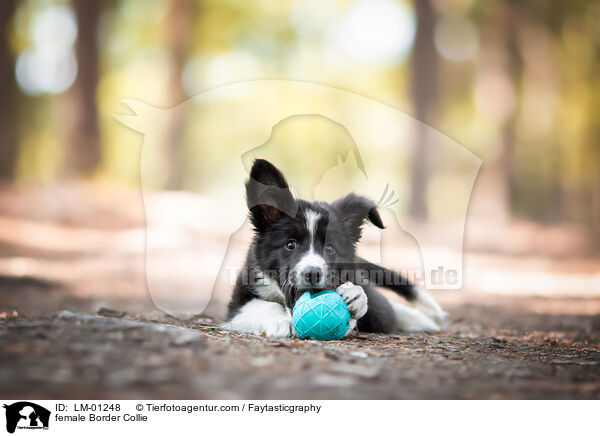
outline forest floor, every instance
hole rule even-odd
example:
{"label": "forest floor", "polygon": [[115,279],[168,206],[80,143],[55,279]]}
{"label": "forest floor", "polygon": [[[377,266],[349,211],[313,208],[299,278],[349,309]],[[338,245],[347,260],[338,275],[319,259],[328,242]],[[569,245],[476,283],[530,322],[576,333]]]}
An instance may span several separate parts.
{"label": "forest floor", "polygon": [[[57,192],[23,191],[13,187],[0,190],[0,394],[2,398],[23,399],[57,398],[68,399],[165,398],[206,399],[424,399],[527,398],[600,399],[600,294],[520,294],[479,292],[475,289],[435,294],[450,315],[449,327],[437,334],[361,334],[339,341],[323,342],[293,339],[276,339],[230,332],[220,328],[218,315],[205,314],[182,320],[161,312],[151,302],[145,284],[142,253],[115,253],[107,248],[106,235],[138,229],[142,224],[137,213],[128,214],[122,204],[140,206],[125,193],[94,194],[80,188]],[[585,271],[572,271],[572,261],[565,268],[579,280],[587,274],[594,280],[600,261],[587,257]],[[522,256],[513,263],[528,262]],[[225,300],[214,303],[223,307]]]}

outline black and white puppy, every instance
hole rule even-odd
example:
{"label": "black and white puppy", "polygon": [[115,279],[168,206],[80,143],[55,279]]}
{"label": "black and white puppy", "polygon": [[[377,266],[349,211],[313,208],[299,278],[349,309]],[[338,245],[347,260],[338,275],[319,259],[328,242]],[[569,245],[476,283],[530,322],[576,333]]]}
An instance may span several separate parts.
{"label": "black and white puppy", "polygon": [[[294,198],[284,177],[279,170],[267,161],[258,159],[254,162],[246,188],[247,203],[255,233],[245,264],[238,276],[229,306],[225,327],[238,332],[257,333],[275,337],[294,336],[291,312],[298,298],[306,291],[335,290],[346,302],[352,317],[349,333],[356,329],[366,332],[417,331],[438,331],[445,317],[445,313],[430,295],[409,283],[397,273],[370,263],[356,256],[356,245],[360,239],[363,225],[367,220],[383,230],[383,223],[374,203],[369,199],[350,194],[332,203],[306,201]],[[374,288],[375,284],[392,290],[414,303],[414,307],[390,302]]]}

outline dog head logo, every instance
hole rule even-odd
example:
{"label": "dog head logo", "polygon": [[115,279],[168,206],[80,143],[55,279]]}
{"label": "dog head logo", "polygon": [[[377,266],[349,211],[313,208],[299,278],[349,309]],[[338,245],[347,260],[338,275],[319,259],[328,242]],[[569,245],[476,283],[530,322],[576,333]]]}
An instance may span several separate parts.
{"label": "dog head logo", "polygon": [[[374,255],[397,265],[398,248],[406,248],[421,275],[416,277],[427,289],[460,289],[462,285],[462,250],[468,203],[482,160],[455,141],[403,112],[375,100],[343,90],[313,83],[275,80],[261,80],[231,84],[207,91],[170,109],[159,109],[135,100],[123,100],[135,114],[114,116],[120,122],[144,135],[140,166],[142,189],[147,224],[146,275],[149,293],[156,306],[174,316],[204,312],[212,298],[225,298],[225,287],[230,291],[235,268],[242,266],[244,249],[249,241],[244,238],[247,213],[244,191],[251,164],[255,158],[268,159],[283,172],[299,198],[332,201],[352,191],[377,201],[388,230],[371,238],[381,248]],[[429,227],[407,216],[408,200],[411,195],[411,170],[416,131],[425,139],[429,155],[430,178],[423,195],[431,210]],[[170,178],[167,166],[179,159],[185,169],[185,191],[161,193]],[[185,158],[172,156],[174,132],[182,130],[182,120],[193,120],[185,135]]]}
{"label": "dog head logo", "polygon": [[10,434],[14,433],[16,429],[48,429],[50,416],[51,412],[43,407],[31,402],[22,401],[8,405],[4,405],[6,417],[6,429]]}

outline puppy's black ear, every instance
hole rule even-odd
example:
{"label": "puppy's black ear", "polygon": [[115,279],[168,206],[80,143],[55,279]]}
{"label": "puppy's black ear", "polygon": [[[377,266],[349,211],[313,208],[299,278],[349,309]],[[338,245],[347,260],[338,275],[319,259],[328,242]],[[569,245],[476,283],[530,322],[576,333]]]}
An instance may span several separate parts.
{"label": "puppy's black ear", "polygon": [[345,226],[348,233],[357,243],[362,234],[362,226],[367,219],[380,229],[384,228],[381,218],[374,202],[366,198],[354,194],[350,194],[335,201],[332,205],[336,211],[339,218]]}
{"label": "puppy's black ear", "polygon": [[247,205],[250,211],[251,220],[256,230],[260,232],[266,229],[269,224],[279,219],[285,214],[291,216],[295,216],[296,212],[296,203],[292,195],[287,182],[282,174],[276,167],[266,160],[258,159],[254,161],[250,174],[250,177],[246,184],[246,193]]}

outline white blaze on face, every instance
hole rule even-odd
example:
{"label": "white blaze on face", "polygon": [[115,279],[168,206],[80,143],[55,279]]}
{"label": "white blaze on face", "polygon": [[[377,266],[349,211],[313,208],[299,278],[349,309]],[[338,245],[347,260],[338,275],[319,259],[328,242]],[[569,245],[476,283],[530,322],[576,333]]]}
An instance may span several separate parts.
{"label": "white blaze on face", "polygon": [[317,285],[322,287],[325,283],[325,278],[327,274],[327,265],[323,257],[314,251],[316,227],[321,215],[314,211],[308,209],[305,213],[305,220],[309,235],[310,244],[307,252],[302,256],[300,260],[294,268],[294,275],[296,279],[296,283],[299,288],[306,287],[306,284],[303,282],[302,275],[305,270],[311,267],[321,269],[321,279]]}

